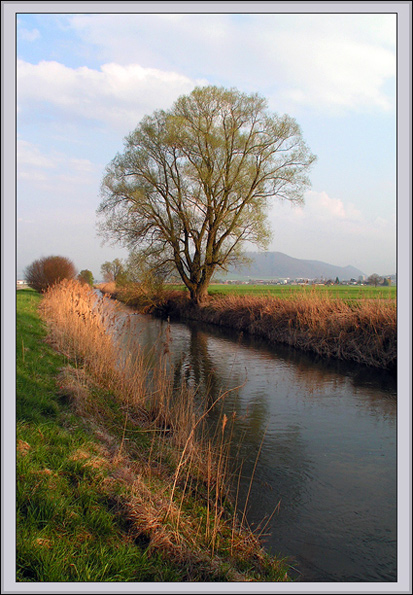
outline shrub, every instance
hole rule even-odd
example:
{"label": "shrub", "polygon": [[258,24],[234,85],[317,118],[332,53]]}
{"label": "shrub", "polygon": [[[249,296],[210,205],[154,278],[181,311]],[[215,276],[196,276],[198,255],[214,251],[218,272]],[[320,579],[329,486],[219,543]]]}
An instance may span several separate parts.
{"label": "shrub", "polygon": [[24,275],[28,285],[35,290],[39,292],[44,292],[50,287],[58,283],[64,279],[73,279],[77,273],[74,264],[68,258],[60,256],[49,256],[36,260],[25,269]]}
{"label": "shrub", "polygon": [[86,269],[85,270],[81,270],[77,277],[78,281],[82,283],[89,284],[87,285],[93,286],[94,282],[94,278],[92,273],[90,270]]}

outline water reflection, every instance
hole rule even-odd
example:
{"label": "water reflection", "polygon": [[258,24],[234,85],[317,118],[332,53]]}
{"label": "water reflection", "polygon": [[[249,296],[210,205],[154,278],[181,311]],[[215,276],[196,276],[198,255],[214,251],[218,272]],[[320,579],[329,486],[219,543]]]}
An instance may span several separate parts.
{"label": "water reflection", "polygon": [[[266,546],[271,553],[295,556],[302,581],[396,581],[396,381],[390,375],[350,364],[317,360],[306,354],[284,346],[270,347],[262,341],[216,328],[190,324],[173,324],[170,328],[171,365],[177,387],[183,379],[197,390],[197,399],[208,399],[207,407],[224,391],[235,387],[210,415],[212,424],[223,412],[235,418],[233,455],[239,454],[242,461],[239,502],[241,510],[247,506],[249,523],[258,528],[263,527],[268,519]],[[130,332],[156,358],[154,347],[167,341],[167,322],[131,315]],[[248,501],[250,478],[255,474]]]}

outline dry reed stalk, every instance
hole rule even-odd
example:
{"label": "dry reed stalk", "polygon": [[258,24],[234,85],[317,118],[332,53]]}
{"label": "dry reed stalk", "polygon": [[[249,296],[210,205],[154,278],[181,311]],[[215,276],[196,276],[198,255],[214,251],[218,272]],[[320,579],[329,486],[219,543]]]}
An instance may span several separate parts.
{"label": "dry reed stalk", "polygon": [[255,474],[256,469],[261,452],[263,446],[264,440],[266,434],[267,428],[266,428],[263,434],[258,451],[257,452],[255,460],[254,465],[253,471],[250,480],[248,490],[241,520],[241,525],[243,525],[245,521],[246,517],[246,513],[250,495]]}
{"label": "dry reed stalk", "polygon": [[104,294],[112,295],[115,293],[116,289],[116,283],[114,282],[105,282],[97,285],[97,288]]}
{"label": "dry reed stalk", "polygon": [[41,311],[49,327],[49,335],[59,350],[77,362],[100,384],[111,390],[115,390],[124,402],[139,407],[144,403],[146,391],[145,382],[146,369],[143,358],[138,352],[124,356],[124,348],[115,340],[116,330],[116,316],[105,308],[105,303],[98,299],[95,293],[88,287],[72,281],[62,283],[45,293],[41,306]]}
{"label": "dry reed stalk", "polygon": [[187,318],[228,327],[262,337],[273,343],[279,342],[326,357],[350,360],[380,368],[395,369],[397,361],[397,314],[396,301],[392,299],[362,299],[354,302],[350,302],[311,290],[292,294],[288,299],[272,296],[247,296],[231,295],[216,297],[200,308],[192,308],[188,299],[174,297],[164,301],[158,312],[181,318]]}
{"label": "dry reed stalk", "polygon": [[198,427],[217,404],[219,402],[227,396],[231,392],[239,390],[242,386],[238,386],[227,390],[218,397],[215,400],[209,407],[196,421],[193,425],[190,431],[183,448],[175,473],[174,480],[171,493],[170,502],[171,507],[172,505],[173,499],[179,476],[180,476],[181,470],[185,465],[188,459],[188,451],[190,451],[195,437],[195,432]]}
{"label": "dry reed stalk", "polygon": [[[44,295],[41,305],[41,312],[49,328],[50,338],[62,352],[77,363],[75,369],[66,370],[66,385],[69,392],[75,393],[78,406],[85,415],[98,417],[99,413],[87,389],[87,378],[111,391],[120,399],[125,417],[121,430],[121,440],[118,448],[113,448],[113,438],[106,432],[105,439],[112,452],[112,479],[116,477],[132,487],[121,507],[133,522],[137,532],[149,536],[151,546],[173,551],[175,555],[207,563],[194,537],[200,534],[199,518],[190,520],[184,512],[184,504],[187,493],[202,493],[206,481],[207,499],[207,520],[205,528],[205,542],[210,548],[209,567],[214,568],[214,558],[219,536],[226,526],[231,533],[231,550],[239,555],[240,550],[248,551],[257,542],[249,530],[232,520],[228,523],[223,516],[223,504],[227,489],[226,480],[229,469],[229,446],[232,433],[227,431],[228,419],[223,415],[218,432],[218,441],[212,442],[204,431],[204,423],[207,416],[226,395],[241,387],[236,387],[224,392],[201,414],[194,410],[194,394],[183,384],[178,392],[174,391],[173,380],[168,371],[168,340],[165,346],[163,355],[149,380],[149,371],[142,353],[131,345],[121,343],[118,339],[122,329],[112,309],[89,288],[76,282],[62,282]],[[151,429],[153,436],[149,451],[149,460],[130,464],[126,436],[127,421],[133,410],[140,418],[145,431]],[[175,458],[175,470],[159,490],[155,492],[152,485],[156,468],[162,469],[163,451]],[[176,498],[178,485],[181,491],[178,503]]]}
{"label": "dry reed stalk", "polygon": [[218,457],[216,466],[215,483],[215,494],[214,513],[212,541],[211,545],[212,553],[214,553],[217,539],[217,530],[220,524],[220,520],[223,512],[219,507],[219,503],[223,501],[224,497],[224,482],[228,473],[227,460],[228,453],[224,443],[224,437],[225,429],[228,419],[224,413],[221,426],[221,439],[217,449],[218,451]]}

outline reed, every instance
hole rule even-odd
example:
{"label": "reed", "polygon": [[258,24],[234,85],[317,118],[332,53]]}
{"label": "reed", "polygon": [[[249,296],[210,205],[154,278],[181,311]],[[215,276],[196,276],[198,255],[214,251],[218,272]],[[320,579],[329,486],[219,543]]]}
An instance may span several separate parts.
{"label": "reed", "polygon": [[184,293],[165,296],[159,302],[153,312],[163,316],[193,319],[204,322],[223,326],[262,337],[273,343],[283,343],[299,349],[312,352],[322,357],[349,360],[375,367],[395,371],[397,363],[397,311],[395,299],[366,299],[349,301],[314,291],[293,292],[288,299],[274,296],[254,296],[229,294],[212,298],[202,307],[193,307]]}
{"label": "reed", "polygon": [[[95,291],[75,281],[65,281],[46,292],[41,302],[40,311],[48,327],[49,341],[67,358],[68,364],[60,376],[61,389],[72,398],[77,410],[98,432],[110,459],[106,464],[116,470],[106,481],[106,488],[120,513],[133,527],[135,538],[149,544],[151,548],[168,553],[168,557],[197,570],[199,578],[226,576],[225,580],[246,580],[245,576],[255,577],[272,576],[274,580],[289,580],[283,562],[269,558],[246,522],[237,519],[230,497],[229,478],[234,466],[230,456],[231,421],[222,414],[214,433],[207,425],[208,413],[226,398],[224,392],[205,410],[196,407],[193,390],[185,384],[175,388],[168,361],[169,354],[168,335],[157,355],[157,365],[153,368],[139,347],[126,341],[128,320],[120,322],[115,303],[107,298],[99,299]],[[121,477],[123,484],[123,494],[116,494],[115,485]],[[224,573],[222,560],[231,561]],[[104,391],[104,398],[98,398],[99,391]]]}

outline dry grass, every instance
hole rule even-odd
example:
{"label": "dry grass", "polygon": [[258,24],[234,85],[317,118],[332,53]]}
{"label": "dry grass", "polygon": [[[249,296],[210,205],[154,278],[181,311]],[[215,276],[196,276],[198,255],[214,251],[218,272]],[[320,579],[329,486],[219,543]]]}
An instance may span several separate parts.
{"label": "dry grass", "polygon": [[293,294],[290,299],[268,296],[263,297],[230,295],[212,298],[200,308],[193,307],[185,295],[166,297],[160,300],[156,310],[160,315],[183,318],[190,318],[205,322],[228,327],[262,337],[273,343],[280,342],[322,356],[354,361],[379,368],[395,370],[397,361],[397,312],[395,299],[382,300],[366,299],[349,303],[344,300],[319,294],[315,291]]}
{"label": "dry grass", "polygon": [[[106,486],[108,494],[115,501],[121,515],[130,521],[136,539],[147,541],[150,547],[167,551],[170,557],[185,561],[194,571],[194,576],[218,576],[222,556],[231,561],[230,580],[247,580],[239,568],[247,563],[255,576],[259,576],[268,560],[256,535],[233,515],[228,515],[228,479],[232,464],[229,454],[232,430],[231,420],[222,415],[214,437],[207,432],[205,424],[209,411],[226,397],[223,393],[207,411],[195,410],[193,392],[184,384],[176,391],[167,363],[168,346],[155,369],[150,370],[144,355],[136,345],[124,345],[119,339],[123,334],[113,301],[109,303],[109,298],[98,299],[97,294],[87,285],[65,281],[45,293],[41,303],[41,313],[48,326],[50,342],[73,363],[63,370],[59,379],[61,392],[73,399],[78,413],[91,422],[102,445],[102,452],[99,458],[89,462],[111,470]],[[96,388],[102,389],[118,403],[121,419],[108,410],[107,401],[96,398]],[[280,580],[288,580],[281,565],[276,560],[271,562],[273,570],[280,570]],[[113,482],[124,485],[122,495],[115,496]]]}
{"label": "dry grass", "polygon": [[97,287],[103,294],[118,300],[132,307],[139,307],[140,311],[145,312],[149,311],[155,307],[164,293],[162,289],[156,290],[150,286],[144,283],[128,283],[124,285],[118,285],[114,282],[107,282],[97,285]]}

